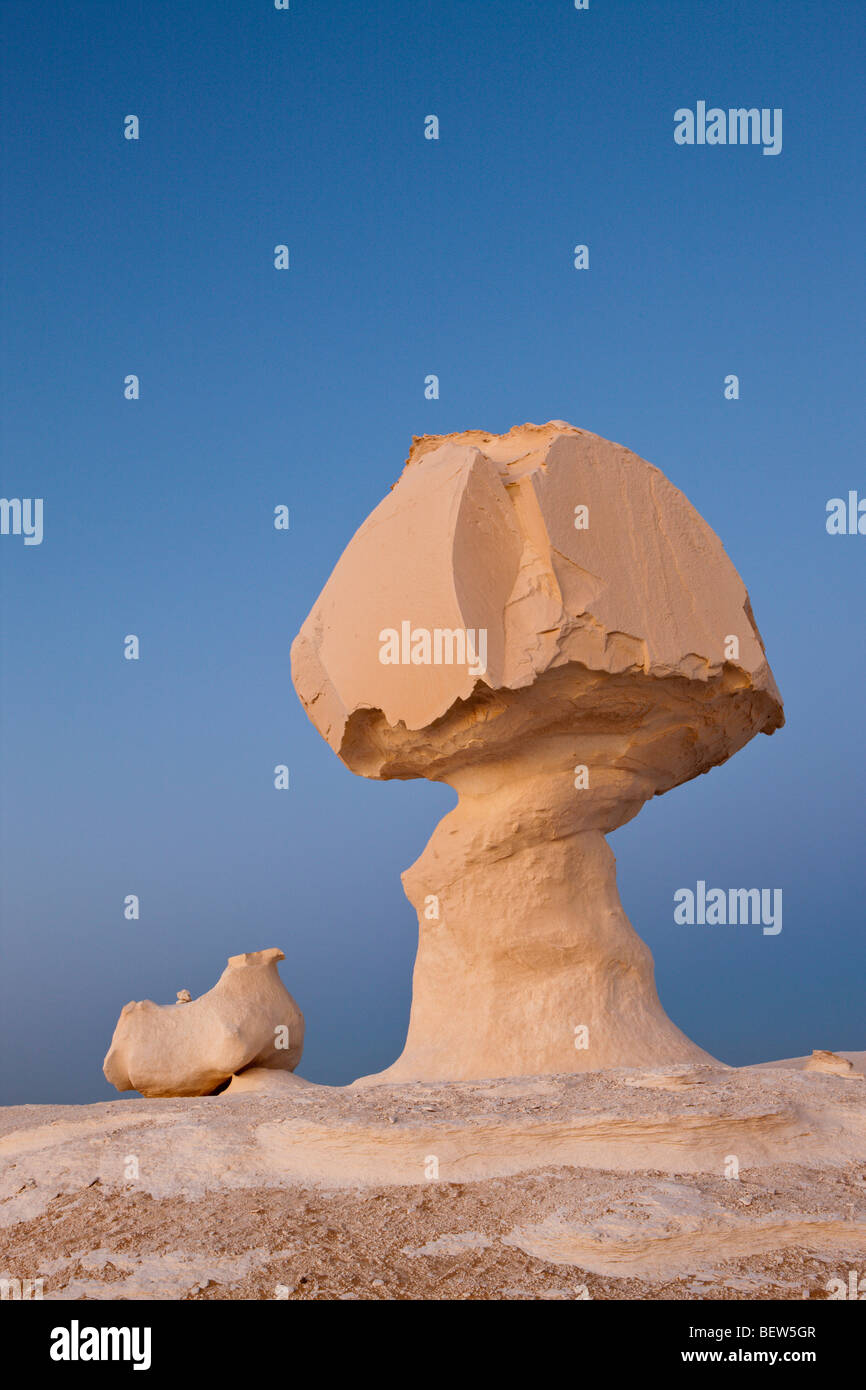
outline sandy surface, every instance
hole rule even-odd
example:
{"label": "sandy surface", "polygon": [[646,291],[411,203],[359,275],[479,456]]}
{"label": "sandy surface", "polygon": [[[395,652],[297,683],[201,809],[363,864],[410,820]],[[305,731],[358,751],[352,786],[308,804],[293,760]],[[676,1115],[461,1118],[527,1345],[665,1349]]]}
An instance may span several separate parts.
{"label": "sandy surface", "polygon": [[[866,1273],[866,1078],[810,1074],[792,1062],[742,1070],[684,1066],[472,1083],[330,1088],[288,1083],[262,1093],[246,1090],[195,1100],[126,1100],[87,1106],[25,1106],[0,1109],[0,1276],[43,1280],[47,1299],[476,1298],[826,1298],[828,1280]],[[863,1072],[863,1053],[849,1056]]]}

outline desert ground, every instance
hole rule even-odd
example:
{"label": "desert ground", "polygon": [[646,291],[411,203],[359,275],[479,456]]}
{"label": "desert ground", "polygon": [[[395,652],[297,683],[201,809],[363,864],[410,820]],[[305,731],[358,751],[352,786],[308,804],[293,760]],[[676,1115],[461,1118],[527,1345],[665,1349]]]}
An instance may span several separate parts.
{"label": "desert ground", "polygon": [[189,1099],[133,1099],[78,1106],[14,1106],[0,1110],[0,1276],[41,1281],[45,1300],[486,1299],[823,1299],[866,1274],[866,1053],[848,1052],[854,1070],[845,1076],[805,1070],[804,1059],[738,1069],[709,1065],[640,1068],[476,1082],[318,1087],[287,1074],[249,1074],[219,1095]]}

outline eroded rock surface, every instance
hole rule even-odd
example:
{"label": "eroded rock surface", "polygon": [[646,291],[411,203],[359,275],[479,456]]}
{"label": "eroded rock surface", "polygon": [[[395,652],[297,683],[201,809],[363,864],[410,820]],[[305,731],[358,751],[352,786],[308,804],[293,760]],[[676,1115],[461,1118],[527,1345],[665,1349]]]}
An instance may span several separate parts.
{"label": "eroded rock surface", "polygon": [[858,1077],[863,1074],[857,1071],[853,1061],[849,1058],[828,1050],[821,1050],[815,1049],[805,1064],[805,1070],[820,1072],[848,1077]]}
{"label": "eroded rock surface", "polygon": [[477,1078],[710,1060],[666,1016],[656,994],[651,955],[626,918],[617,895],[614,858],[603,836],[632,818],[647,800],[723,762],[759,732],[771,733],[784,723],[780,699],[742,582],[714,532],[659,470],[620,446],[557,421],[496,436],[478,431],[416,439],[402,476],[348,545],[292,647],[294,686],[312,721],[351,770],[376,779],[422,777],[450,783],[460,798],[402,881],[421,926],[409,1032],[402,1058],[376,1080]]}
{"label": "eroded rock surface", "polygon": [[106,1077],[119,1091],[136,1090],[149,1097],[201,1096],[213,1093],[237,1073],[249,1067],[294,1071],[303,1052],[304,1016],[282,982],[276,965],[285,955],[275,948],[231,957],[216,986],[196,1000],[161,1006],[149,1000],[129,1003],[122,1010],[103,1068]]}
{"label": "eroded rock surface", "polygon": [[767,1068],[675,1067],[440,1084],[419,1082],[359,1088],[290,1084],[270,1093],[227,1090],[214,1097],[0,1108],[0,1276],[44,1280],[45,1299],[504,1298],[518,1297],[709,1298],[828,1298],[856,1272],[866,1293],[862,1256],[866,1245],[866,1088],[837,1075],[818,1075],[788,1063]]}

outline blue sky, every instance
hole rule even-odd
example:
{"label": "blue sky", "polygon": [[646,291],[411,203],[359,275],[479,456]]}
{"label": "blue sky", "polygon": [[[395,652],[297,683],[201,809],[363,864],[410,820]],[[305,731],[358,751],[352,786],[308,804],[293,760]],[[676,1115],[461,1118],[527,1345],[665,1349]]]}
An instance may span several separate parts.
{"label": "blue sky", "polygon": [[[654,951],[661,999],[677,1023],[708,1050],[732,1063],[864,1045],[862,626],[866,537],[826,535],[826,500],[866,486],[863,443],[862,78],[866,13],[850,3],[589,3],[339,3],[136,3],[8,3],[3,12],[3,496],[44,498],[44,543],[1,536],[2,1099],[7,1102],[108,1099],[100,1064],[125,1001],[204,991],[234,952],[280,944],[283,978],[308,1017],[304,1076],[339,1083],[389,1064],[403,1046],[417,925],[398,882],[454,796],[439,785],[365,782],[344,769],[306,719],[289,680],[288,647],[348,539],[399,474],[412,435],[562,418],[625,444],[660,467],[717,530],[746,583],[786,707],[787,728],[753,743],[726,766],[655,801],[612,838],[625,910]],[[675,926],[673,892],[697,881],[783,888],[783,933]],[[783,108],[784,149],[676,146],[673,111],[696,104]],[[291,791],[273,790],[274,764],[291,766]],[[291,531],[273,531],[273,506],[290,506]],[[141,637],[141,661],[123,660],[125,634]],[[141,896],[140,921],[123,920],[125,894]],[[590,246],[590,270],[573,269],[574,244]],[[277,243],[290,246],[291,270],[273,269]],[[123,399],[127,373],[141,377],[140,400]],[[740,400],[723,399],[726,374],[740,376]],[[127,114],[140,116],[140,140],[122,138]],[[427,114],[439,116],[440,140],[423,139]],[[428,373],[440,376],[440,399],[423,398]]]}

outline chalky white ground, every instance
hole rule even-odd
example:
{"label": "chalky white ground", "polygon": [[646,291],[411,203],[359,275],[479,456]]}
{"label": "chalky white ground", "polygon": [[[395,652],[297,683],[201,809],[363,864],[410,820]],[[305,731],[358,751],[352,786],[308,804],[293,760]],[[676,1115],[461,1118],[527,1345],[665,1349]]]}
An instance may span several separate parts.
{"label": "chalky white ground", "polygon": [[133,1099],[81,1106],[19,1106],[0,1109],[0,1276],[43,1279],[46,1299],[253,1298],[823,1298],[830,1280],[866,1271],[866,1052],[847,1052],[857,1074],[845,1077],[806,1071],[802,1059],[740,1069],[706,1065],[641,1068],[469,1083],[414,1083],[338,1088],[314,1086],[286,1073],[249,1072],[220,1096],[186,1099]]}

